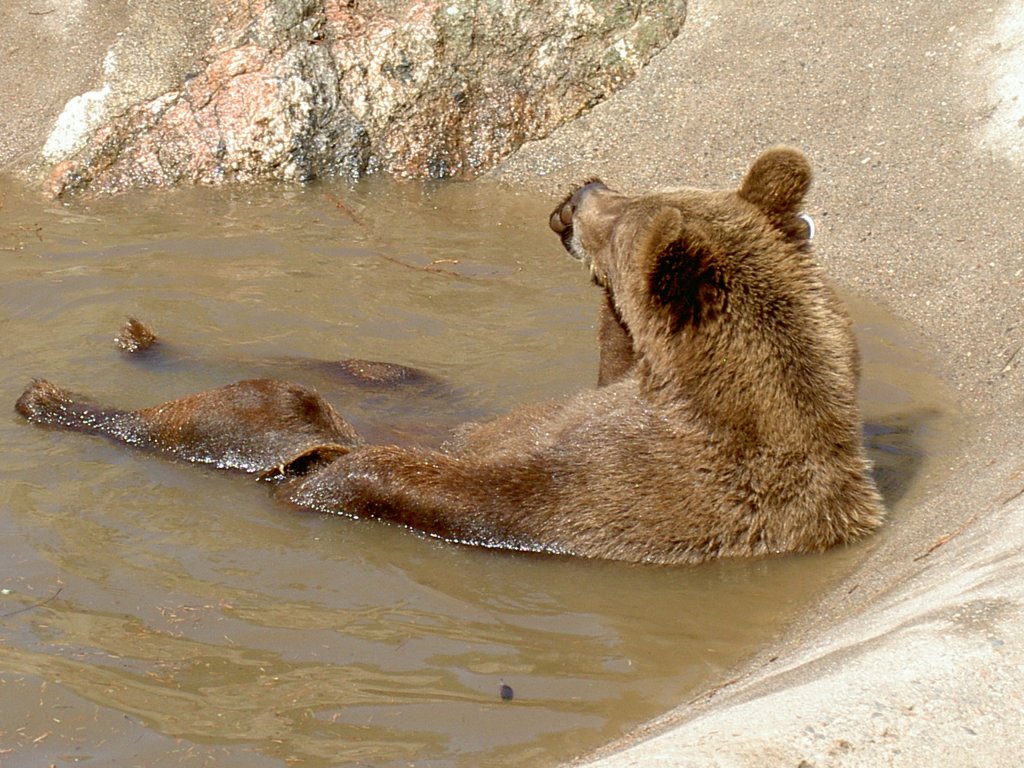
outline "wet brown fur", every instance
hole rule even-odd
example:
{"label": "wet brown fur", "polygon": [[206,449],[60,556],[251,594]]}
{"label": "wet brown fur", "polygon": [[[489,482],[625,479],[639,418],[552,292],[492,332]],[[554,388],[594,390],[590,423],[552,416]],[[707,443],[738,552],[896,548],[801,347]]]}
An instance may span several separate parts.
{"label": "wet brown fur", "polygon": [[[806,159],[793,149],[769,150],[755,162],[738,191],[682,189],[627,197],[596,183],[584,186],[555,209],[550,222],[572,255],[586,262],[604,293],[599,330],[602,352],[598,387],[561,400],[526,407],[481,425],[465,425],[441,450],[419,450],[389,445],[364,445],[326,403],[294,385],[245,382],[144,411],[96,411],[121,422],[119,439],[214,463],[244,442],[248,468],[276,478],[279,498],[303,508],[379,518],[466,543],[654,563],[693,563],[715,557],[815,551],[854,540],[878,526],[884,515],[862,447],[857,399],[858,360],[850,319],[811,254],[806,225],[797,217],[812,176]],[[19,410],[30,419],[97,432],[75,411],[87,407],[68,394],[50,395],[63,405],[38,407],[38,382],[19,401]],[[182,429],[201,449],[174,450]],[[266,411],[248,405],[267,396]],[[273,442],[273,450],[258,451],[263,440]],[[293,460],[281,456],[298,443]]]}
{"label": "wet brown fur", "polygon": [[83,396],[68,391],[39,378],[31,383],[14,406],[19,413],[33,422],[76,431],[96,433],[133,446],[191,461],[254,473],[269,473],[315,450],[324,455],[337,455],[361,443],[355,432],[315,390],[296,383],[267,379],[246,380],[153,407],[136,410],[122,410],[95,405]]}

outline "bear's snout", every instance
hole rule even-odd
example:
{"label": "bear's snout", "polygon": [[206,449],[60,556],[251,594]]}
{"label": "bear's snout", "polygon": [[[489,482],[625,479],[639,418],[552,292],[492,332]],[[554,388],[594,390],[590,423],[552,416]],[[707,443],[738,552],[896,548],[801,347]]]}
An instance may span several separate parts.
{"label": "bear's snout", "polygon": [[585,198],[595,191],[609,189],[604,183],[596,179],[585,183],[572,192],[552,213],[549,222],[550,228],[557,234],[561,236],[572,228],[574,212],[582,205]]}

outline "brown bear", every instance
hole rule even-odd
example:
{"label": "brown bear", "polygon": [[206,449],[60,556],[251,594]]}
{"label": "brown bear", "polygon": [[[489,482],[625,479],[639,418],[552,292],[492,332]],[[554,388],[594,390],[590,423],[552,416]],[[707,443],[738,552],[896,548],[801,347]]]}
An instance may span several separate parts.
{"label": "brown bear", "polygon": [[99,409],[42,381],[31,385],[16,407],[31,420],[100,433],[191,459],[256,471],[275,480],[278,497],[302,508],[387,520],[449,540],[478,545],[652,563],[694,563],[717,557],[817,551],[856,539],[880,525],[884,514],[863,448],[857,398],[859,363],[850,318],[812,255],[808,227],[799,213],[811,180],[810,165],[799,151],[776,147],[755,160],[738,190],[677,189],[636,196],[620,194],[593,180],[581,186],[556,208],[549,223],[571,255],[585,263],[603,294],[599,332],[601,359],[597,387],[560,400],[525,407],[486,423],[464,425],[439,449],[364,444],[319,395],[298,385],[262,380],[241,383],[142,411]]}

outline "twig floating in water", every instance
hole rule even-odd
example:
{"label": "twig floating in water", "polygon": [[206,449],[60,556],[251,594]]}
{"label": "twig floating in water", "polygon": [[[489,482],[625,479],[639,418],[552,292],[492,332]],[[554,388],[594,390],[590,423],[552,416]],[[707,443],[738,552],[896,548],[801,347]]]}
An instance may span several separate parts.
{"label": "twig floating in water", "polygon": [[0,615],[0,619],[4,619],[38,608],[47,604],[57,598],[64,588],[61,586],[49,597],[37,603],[14,610]]}

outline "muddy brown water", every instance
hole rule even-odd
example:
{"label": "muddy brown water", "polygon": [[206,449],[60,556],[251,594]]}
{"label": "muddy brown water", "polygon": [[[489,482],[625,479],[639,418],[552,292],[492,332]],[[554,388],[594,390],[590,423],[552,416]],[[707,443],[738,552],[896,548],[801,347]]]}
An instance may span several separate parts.
{"label": "muddy brown water", "polygon": [[[8,403],[0,431],[0,761],[6,766],[79,763],[103,765],[407,765],[452,766],[553,765],[589,750],[721,680],[727,669],[781,633],[788,619],[856,561],[872,543],[819,556],[719,563],[693,568],[658,568],[469,549],[373,522],[298,513],[276,505],[254,480],[130,451],[100,439],[28,426],[11,407],[27,382],[37,375],[119,406],[143,406],[254,375],[288,376],[315,384],[365,433],[416,437],[416,425],[479,416],[591,385],[595,377],[595,290],[545,227],[552,201],[480,184],[426,186],[372,180],[358,185],[162,191],[69,205],[41,202],[8,180],[0,185],[0,331],[4,346],[0,399]],[[877,308],[859,300],[853,306],[864,351],[866,435],[894,521],[949,459],[957,433],[952,399],[911,332]],[[421,367],[447,382],[445,389],[391,393],[353,391],[293,359],[348,356],[395,361]],[[165,341],[169,355],[151,361],[125,360],[111,345],[126,313],[150,320]],[[515,691],[511,702],[498,695],[503,684]]]}

